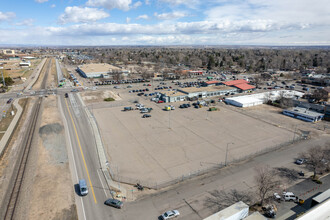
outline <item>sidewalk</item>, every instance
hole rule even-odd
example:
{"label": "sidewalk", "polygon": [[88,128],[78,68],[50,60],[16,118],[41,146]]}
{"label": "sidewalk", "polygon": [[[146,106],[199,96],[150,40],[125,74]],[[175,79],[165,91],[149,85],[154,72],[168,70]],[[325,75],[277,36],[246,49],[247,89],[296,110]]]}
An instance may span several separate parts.
{"label": "sidewalk", "polygon": [[13,103],[13,104],[17,110],[16,114],[10,124],[0,142],[0,158],[1,158],[8,144],[8,142],[20,118],[22,113],[22,108],[18,103],[19,99],[16,99]]}

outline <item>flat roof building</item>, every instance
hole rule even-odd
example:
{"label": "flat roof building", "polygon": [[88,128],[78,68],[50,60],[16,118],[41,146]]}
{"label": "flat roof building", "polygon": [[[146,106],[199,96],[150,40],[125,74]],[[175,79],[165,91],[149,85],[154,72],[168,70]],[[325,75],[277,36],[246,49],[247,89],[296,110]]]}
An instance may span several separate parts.
{"label": "flat roof building", "polygon": [[166,102],[172,102],[188,100],[192,100],[200,98],[204,98],[224,95],[230,93],[236,93],[237,89],[236,88],[224,86],[222,85],[223,86],[202,87],[196,88],[198,87],[191,87],[179,89],[176,91],[168,91],[162,92],[163,97],[162,100]]}
{"label": "flat roof building", "polygon": [[107,77],[113,73],[117,72],[127,74],[129,71],[121,69],[121,68],[108,64],[104,63],[101,63],[97,64],[85,64],[77,67],[77,71],[82,77],[87,78],[100,78]]}
{"label": "flat roof building", "polygon": [[324,116],[324,114],[308,110],[307,108],[295,107],[296,108],[292,108],[284,110],[283,109],[283,114],[288,116],[302,120],[309,122],[316,122],[322,120]]}
{"label": "flat roof building", "polygon": [[276,100],[281,96],[285,97],[286,98],[291,98],[295,99],[304,95],[304,93],[299,92],[291,90],[277,90],[275,91],[259,93],[248,95],[238,96],[230,98],[226,98],[225,101],[228,105],[229,104],[239,107],[249,107],[259,105],[265,103],[270,100],[272,101]]}

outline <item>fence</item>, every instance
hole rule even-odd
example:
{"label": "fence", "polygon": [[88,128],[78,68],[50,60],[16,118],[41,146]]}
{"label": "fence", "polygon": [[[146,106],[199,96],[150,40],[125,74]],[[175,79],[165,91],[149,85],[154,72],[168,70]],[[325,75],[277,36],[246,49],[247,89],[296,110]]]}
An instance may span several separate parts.
{"label": "fence", "polygon": [[[199,176],[218,169],[222,168],[226,165],[222,162],[209,167],[204,169],[200,169],[169,180],[163,181],[152,181],[133,178],[125,176],[119,175],[118,168],[115,164],[109,163],[109,171],[111,176],[113,180],[118,182],[127,184],[134,185],[138,183],[143,186],[147,188],[154,189],[159,189],[170,186],[191,178]],[[226,164],[231,164],[240,162],[256,156],[264,154],[268,152],[276,150],[289,145],[302,140],[307,139],[302,136],[298,136],[298,137],[291,141],[289,141],[273,146],[263,149],[241,157],[232,159]],[[114,172],[114,168],[117,168],[117,172]]]}

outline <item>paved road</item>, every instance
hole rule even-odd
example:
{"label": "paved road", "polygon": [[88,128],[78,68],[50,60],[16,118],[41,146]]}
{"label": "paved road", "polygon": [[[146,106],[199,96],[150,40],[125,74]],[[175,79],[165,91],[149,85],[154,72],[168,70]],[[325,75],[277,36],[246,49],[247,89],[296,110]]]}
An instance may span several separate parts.
{"label": "paved road", "polygon": [[113,217],[113,213],[122,211],[103,205],[104,201],[108,198],[110,198],[110,194],[104,177],[101,171],[94,137],[87,118],[78,99],[74,93],[71,93],[67,99],[63,97],[63,95],[60,96],[60,101],[68,127],[67,131],[69,132],[68,143],[72,143],[68,147],[68,152],[70,160],[70,167],[73,181],[76,185],[79,179],[85,179],[89,188],[89,194],[84,197],[79,196],[77,192],[76,193],[75,198],[77,206],[79,219],[122,219]]}
{"label": "paved road", "polygon": [[289,147],[285,149],[282,149],[259,156],[245,163],[238,165],[226,168],[212,175],[202,178],[200,178],[182,183],[171,189],[151,196],[147,196],[138,201],[126,204],[126,211],[122,213],[114,213],[114,215],[120,219],[133,219],[137,220],[156,219],[162,213],[167,210],[175,209],[179,209],[181,214],[180,219],[194,220],[195,219],[202,219],[212,214],[213,211],[203,206],[203,201],[207,192],[216,189],[220,190],[222,189],[253,190],[254,185],[254,168],[261,165],[269,165],[272,167],[285,167],[299,169],[293,162],[299,152],[305,151],[307,149],[316,144],[323,144],[330,140],[329,136],[318,137],[318,140],[308,140]]}

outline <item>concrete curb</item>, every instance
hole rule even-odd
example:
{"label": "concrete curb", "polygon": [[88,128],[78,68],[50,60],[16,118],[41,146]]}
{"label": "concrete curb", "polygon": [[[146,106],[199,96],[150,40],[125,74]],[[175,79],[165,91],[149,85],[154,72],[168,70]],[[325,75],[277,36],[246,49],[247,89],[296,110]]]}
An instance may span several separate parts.
{"label": "concrete curb", "polygon": [[12,135],[22,114],[22,108],[18,103],[19,99],[16,99],[13,103],[13,104],[17,110],[16,114],[10,124],[0,142],[0,158],[2,157],[4,152],[7,147],[9,142],[8,142]]}
{"label": "concrete curb", "polygon": [[107,182],[109,189],[111,189],[115,191],[121,192],[123,196],[126,196],[126,191],[123,187],[119,187],[121,186],[116,184],[115,183],[111,178],[111,176],[108,167],[108,162],[105,153],[100,133],[94,117],[85,105],[79,93],[77,93],[78,98],[82,104],[82,106],[84,110],[85,111],[91,125],[94,135],[96,143],[101,169]]}

